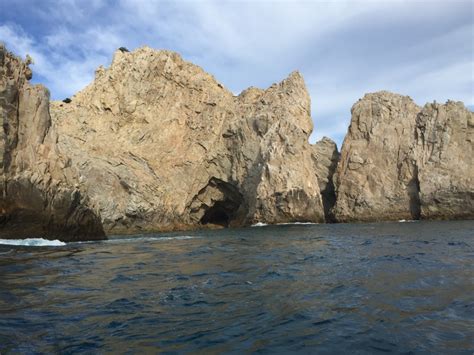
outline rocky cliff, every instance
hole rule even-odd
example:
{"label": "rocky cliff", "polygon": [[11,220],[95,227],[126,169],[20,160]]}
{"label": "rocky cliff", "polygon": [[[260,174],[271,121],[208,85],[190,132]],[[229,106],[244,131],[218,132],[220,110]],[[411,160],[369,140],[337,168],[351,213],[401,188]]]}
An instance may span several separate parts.
{"label": "rocky cliff", "polygon": [[[156,51],[146,47],[131,52],[116,51],[110,68],[98,68],[94,82],[71,98],[70,102],[51,102],[51,124],[55,133],[55,149],[67,158],[63,164],[63,181],[70,186],[78,188],[97,212],[106,233],[126,233],[222,226],[241,226],[258,222],[271,223],[301,221],[324,222],[324,212],[317,178],[313,169],[312,150],[307,140],[313,128],[310,113],[310,100],[302,76],[295,71],[286,79],[265,90],[249,88],[236,97],[202,69],[183,60],[178,54],[167,51]],[[43,168],[45,173],[49,173],[50,166]]]}
{"label": "rocky cliff", "polygon": [[443,105],[435,103],[426,104],[416,118],[415,149],[417,156],[418,175],[420,206],[420,218],[425,219],[474,219],[474,113],[467,110],[461,102],[449,101]]}
{"label": "rocky cliff", "polygon": [[61,154],[56,144],[58,138],[56,130],[52,124],[49,112],[49,92],[42,85],[30,85],[28,81],[33,76],[27,64],[7,51],[0,44],[0,116],[2,120],[3,131],[0,140],[0,237],[5,238],[38,237],[50,237],[54,236],[70,240],[81,239],[99,239],[105,237],[97,212],[89,200],[86,193],[77,185],[71,183],[67,176],[73,176],[77,171],[71,167],[69,158]]}
{"label": "rocky cliff", "polygon": [[307,142],[313,128],[310,113],[310,99],[303,79],[298,72],[292,72],[285,80],[266,89],[249,88],[236,96],[199,67],[185,61],[177,53],[144,47],[131,52],[117,50],[109,68],[99,67],[92,83],[68,100],[50,103],[48,89],[28,82],[32,74],[27,64],[0,46],[0,110],[3,121],[3,134],[0,140],[1,195],[0,202],[0,237],[40,236],[68,240],[103,238],[108,234],[250,225],[254,223],[361,221],[430,218],[473,218],[472,154],[473,116],[461,103],[429,104],[420,109],[410,98],[386,92],[368,94],[353,106],[351,124],[340,155],[334,142],[326,138],[312,146]]}
{"label": "rocky cliff", "polygon": [[432,219],[474,218],[473,196],[474,192],[473,178],[474,172],[472,157],[473,136],[474,132],[473,113],[467,110],[462,104],[449,101],[445,105],[429,104],[420,109],[409,97],[385,92],[366,95],[353,106],[351,123],[341,151],[341,160],[334,178],[335,182],[337,199],[333,212],[337,221],[367,221],[413,219],[425,218]]}

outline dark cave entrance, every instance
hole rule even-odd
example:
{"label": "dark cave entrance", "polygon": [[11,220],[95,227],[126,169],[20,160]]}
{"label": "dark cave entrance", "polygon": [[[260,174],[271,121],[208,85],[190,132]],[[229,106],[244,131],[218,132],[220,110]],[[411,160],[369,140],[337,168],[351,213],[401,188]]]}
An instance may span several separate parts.
{"label": "dark cave entrance", "polygon": [[224,227],[228,227],[237,217],[237,213],[243,201],[243,196],[234,185],[216,178],[212,178],[204,189],[202,189],[199,195],[201,201],[206,200],[212,202],[201,205],[201,209],[204,209],[204,213],[200,219],[200,224],[205,225],[210,224]]}
{"label": "dark cave entrance", "polygon": [[228,227],[231,220],[236,212],[236,207],[238,210],[238,205],[237,207],[230,205],[224,201],[218,201],[211,207],[207,210],[203,216],[200,221],[203,224],[212,224],[219,225],[224,227]]}

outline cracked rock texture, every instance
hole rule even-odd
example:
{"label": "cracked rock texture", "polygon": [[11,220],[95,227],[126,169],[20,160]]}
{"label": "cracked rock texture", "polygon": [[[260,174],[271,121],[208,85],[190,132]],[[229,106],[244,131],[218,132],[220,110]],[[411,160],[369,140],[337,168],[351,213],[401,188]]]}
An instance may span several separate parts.
{"label": "cracked rock texture", "polygon": [[116,51],[110,68],[98,68],[94,82],[71,98],[71,103],[55,102],[51,103],[51,116],[58,133],[57,147],[68,156],[70,165],[76,167],[79,173],[78,183],[97,207],[106,233],[130,233],[142,231],[171,230],[204,227],[249,225],[258,222],[273,223],[299,221],[324,222],[324,214],[318,182],[313,170],[312,153],[308,138],[312,130],[312,121],[310,115],[310,100],[302,76],[295,71],[286,79],[265,90],[250,88],[235,96],[199,67],[185,61],[176,53],[164,50],[158,51],[145,47],[132,52]]}
{"label": "cracked rock texture", "polygon": [[353,106],[351,123],[341,150],[341,159],[334,178],[337,198],[333,213],[337,221],[369,221],[415,219],[423,218],[432,219],[474,218],[473,196],[473,182],[474,170],[472,162],[473,128],[473,113],[467,110],[462,104],[449,101],[444,105],[428,104],[423,108],[418,107],[409,97],[383,91],[372,94],[368,94]]}
{"label": "cracked rock texture", "polygon": [[421,209],[421,219],[474,219],[474,114],[465,108],[461,102],[449,101],[443,105],[435,103],[427,104],[417,116],[415,136],[418,168],[418,173]]}
{"label": "cracked rock texture", "polygon": [[105,236],[98,216],[83,190],[73,183],[77,171],[71,167],[69,159],[60,152],[56,144],[57,132],[51,122],[49,111],[49,91],[41,85],[30,85],[28,81],[33,75],[27,65],[0,45],[0,116],[2,120],[3,131],[0,140],[0,238],[40,237],[49,238],[59,238],[67,240],[84,239],[99,239]]}

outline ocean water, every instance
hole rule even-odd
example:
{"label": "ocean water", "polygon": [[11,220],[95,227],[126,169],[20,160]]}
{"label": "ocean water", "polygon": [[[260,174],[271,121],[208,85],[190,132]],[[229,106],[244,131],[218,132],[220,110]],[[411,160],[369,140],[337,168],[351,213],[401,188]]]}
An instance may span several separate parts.
{"label": "ocean water", "polygon": [[118,237],[104,242],[70,243],[23,241],[21,245],[9,245],[0,240],[0,353],[172,353],[301,353],[340,354],[345,353],[472,354],[474,350],[474,221],[262,226],[252,228]]}

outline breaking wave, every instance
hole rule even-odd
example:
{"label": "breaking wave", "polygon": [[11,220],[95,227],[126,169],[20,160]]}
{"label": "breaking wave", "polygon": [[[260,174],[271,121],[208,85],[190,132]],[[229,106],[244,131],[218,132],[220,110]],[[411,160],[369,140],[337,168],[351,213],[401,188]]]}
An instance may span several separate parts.
{"label": "breaking wave", "polygon": [[289,223],[278,223],[278,225],[314,225],[319,223],[309,222],[291,222]]}
{"label": "breaking wave", "polygon": [[[278,223],[274,225],[315,225],[319,223],[307,222],[288,222],[286,223]],[[259,222],[252,225],[250,226],[253,227],[260,227],[267,226],[270,224]]]}
{"label": "breaking wave", "polygon": [[41,238],[28,238],[26,239],[0,239],[0,245],[4,245],[25,246],[41,246],[39,247],[46,246],[63,246],[67,244],[58,240],[49,240]]}

